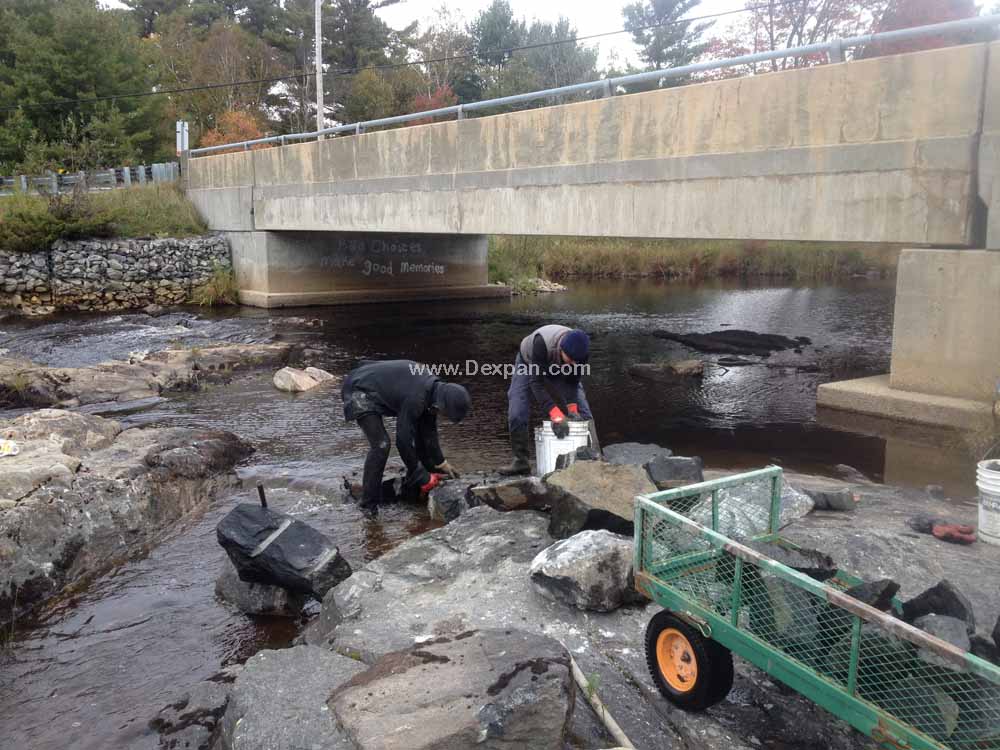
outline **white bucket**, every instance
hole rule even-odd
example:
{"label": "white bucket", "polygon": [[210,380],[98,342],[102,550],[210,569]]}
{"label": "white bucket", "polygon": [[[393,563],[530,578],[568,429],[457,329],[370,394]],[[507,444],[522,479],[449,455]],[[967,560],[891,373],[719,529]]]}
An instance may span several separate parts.
{"label": "white bucket", "polygon": [[568,423],[569,433],[566,438],[560,439],[556,437],[552,430],[551,421],[544,421],[541,427],[534,429],[535,439],[537,472],[540,476],[555,471],[558,456],[574,452],[577,448],[589,445],[590,438],[588,421],[572,421]]}
{"label": "white bucket", "polygon": [[977,484],[979,492],[978,537],[981,541],[1000,546],[1000,459],[980,462],[977,469]]}

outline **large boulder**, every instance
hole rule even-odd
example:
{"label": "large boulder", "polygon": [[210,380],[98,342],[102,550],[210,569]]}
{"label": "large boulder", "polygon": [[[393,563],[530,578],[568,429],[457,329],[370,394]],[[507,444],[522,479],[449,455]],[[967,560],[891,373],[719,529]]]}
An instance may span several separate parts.
{"label": "large boulder", "polygon": [[216,530],[218,542],[224,548],[243,581],[279,586],[290,591],[312,596],[321,600],[328,590],[351,575],[351,568],[332,541],[319,531],[288,515],[255,504],[245,503],[237,506],[218,523]]}
{"label": "large boulder", "polygon": [[358,750],[462,750],[475,747],[490,750],[521,748],[525,750],[561,750],[576,692],[567,651],[557,640],[537,634],[510,629],[469,631],[453,637],[438,637],[380,657],[367,672],[360,673],[334,690],[328,701],[331,714],[350,736]]}
{"label": "large boulder", "polygon": [[545,597],[582,610],[609,612],[637,598],[633,591],[632,568],[633,545],[631,539],[603,530],[588,530],[557,542],[538,554],[532,562],[530,570],[531,580],[536,591]]}
{"label": "large boulder", "polygon": [[244,669],[233,684],[225,712],[220,723],[220,743],[223,750],[279,750],[298,748],[313,750],[357,750],[346,733],[338,725],[325,703],[333,690],[365,669],[362,663],[314,646],[301,645],[287,649],[262,651],[247,661]]}
{"label": "large boulder", "polygon": [[555,538],[566,538],[586,529],[605,529],[630,536],[633,532],[634,500],[636,495],[655,492],[656,488],[641,465],[608,463],[587,461],[575,463],[567,469],[551,473],[544,478],[551,504],[550,534]]}
{"label": "large boulder", "polygon": [[470,497],[475,499],[476,504],[484,504],[501,511],[524,510],[533,509],[538,510],[548,507],[548,491],[546,486],[538,477],[530,476],[525,476],[499,482],[486,483],[473,486],[469,491]]}
{"label": "large boulder", "polygon": [[[916,619],[913,624],[917,628],[964,651],[969,651],[971,646],[970,640],[965,621],[957,618],[934,614],[928,614]],[[964,671],[948,659],[943,658],[930,648],[920,648],[917,656],[926,663],[938,667],[955,671]]]}
{"label": "large boulder", "polygon": [[228,701],[230,686],[223,679],[205,681],[197,683],[178,697],[175,701],[161,709],[150,722],[150,727],[160,735],[159,746],[162,750],[192,750],[210,747],[217,724],[224,712]]}
{"label": "large boulder", "polygon": [[144,552],[162,530],[186,514],[203,510],[214,497],[237,484],[233,466],[252,452],[252,448],[230,433],[176,428],[120,429],[117,423],[97,417],[50,410],[43,413],[0,422],[0,435],[12,433],[25,438],[20,455],[0,458],[0,610],[0,620],[23,613],[78,580],[99,574],[126,557]]}
{"label": "large boulder", "polygon": [[456,481],[446,481],[434,489],[428,494],[427,505],[429,514],[432,519],[446,523],[452,521],[470,507],[469,496],[469,489],[466,484]]}
{"label": "large boulder", "polygon": [[919,618],[932,614],[940,615],[959,619],[966,623],[967,634],[972,635],[976,630],[976,621],[972,605],[968,598],[953,584],[947,580],[942,580],[919,595],[903,603],[902,608],[903,619],[912,624]]}
{"label": "large boulder", "polygon": [[703,464],[701,457],[663,456],[659,456],[646,464],[645,468],[650,478],[659,490],[667,490],[704,481]]}
{"label": "large boulder", "polygon": [[273,384],[279,390],[292,393],[308,391],[318,386],[321,382],[304,371],[293,367],[285,367],[275,373],[273,377]]}
{"label": "large boulder", "polygon": [[673,451],[654,444],[644,444],[632,442],[626,442],[608,445],[603,448],[603,456],[605,461],[612,464],[628,464],[638,466],[642,466],[660,457],[670,457]]}
{"label": "large boulder", "polygon": [[294,618],[300,616],[309,599],[308,595],[287,590],[278,586],[242,581],[235,568],[227,561],[222,572],[216,581],[215,590],[217,596],[233,605],[245,614]]}

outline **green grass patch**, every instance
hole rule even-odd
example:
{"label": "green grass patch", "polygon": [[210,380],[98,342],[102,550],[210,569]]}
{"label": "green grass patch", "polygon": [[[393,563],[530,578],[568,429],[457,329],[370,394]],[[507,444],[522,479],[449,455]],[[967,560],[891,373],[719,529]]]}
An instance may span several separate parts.
{"label": "green grass patch", "polygon": [[[201,306],[235,305],[238,301],[238,287],[233,270],[228,266],[216,265],[209,279],[194,289],[192,296],[195,303]],[[193,356],[199,356],[192,350]]]}
{"label": "green grass patch", "polygon": [[677,278],[682,279],[735,278],[832,279],[873,272],[886,277],[894,274],[900,248],[892,246],[780,241],[619,239],[577,237],[536,237],[496,236],[490,238],[489,259],[490,280],[513,284],[524,278],[538,276],[550,278],[581,277],[604,278],[638,277]]}
{"label": "green grass patch", "polygon": [[207,228],[197,211],[177,185],[171,184],[156,184],[95,193],[77,192],[55,196],[44,196],[17,194],[0,198],[0,250],[19,252],[38,252],[47,250],[55,240],[88,237],[186,237],[205,233]]}

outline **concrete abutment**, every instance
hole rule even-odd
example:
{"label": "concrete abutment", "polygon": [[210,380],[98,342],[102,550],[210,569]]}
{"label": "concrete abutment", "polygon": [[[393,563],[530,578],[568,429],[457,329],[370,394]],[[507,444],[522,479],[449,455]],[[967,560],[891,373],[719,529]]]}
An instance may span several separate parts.
{"label": "concrete abutment", "polygon": [[265,308],[353,303],[494,297],[509,296],[509,288],[487,284],[487,237],[479,235],[405,234],[393,233],[228,231],[240,299],[243,304]]}

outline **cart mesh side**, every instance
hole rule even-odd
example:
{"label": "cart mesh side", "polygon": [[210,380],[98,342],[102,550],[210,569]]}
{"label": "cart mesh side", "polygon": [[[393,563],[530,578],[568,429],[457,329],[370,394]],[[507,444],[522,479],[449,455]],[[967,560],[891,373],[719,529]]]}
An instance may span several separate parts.
{"label": "cart mesh side", "polygon": [[[724,641],[727,628],[752,637],[752,642],[766,647],[763,652],[793,662],[813,676],[817,690],[840,692],[834,699],[853,698],[874,708],[879,716],[899,722],[918,746],[976,750],[1000,748],[1000,669],[903,623],[891,615],[873,610],[843,593],[849,582],[834,578],[823,583],[779,564],[765,554],[770,543],[795,548],[775,535],[780,507],[770,501],[780,495],[780,469],[748,473],[746,482],[720,485],[711,482],[639,498],[636,517],[636,569],[644,587],[661,591],[672,608],[706,618],[716,638]],[[899,740],[899,731],[881,733],[881,723],[870,731],[873,737],[890,745]]]}

